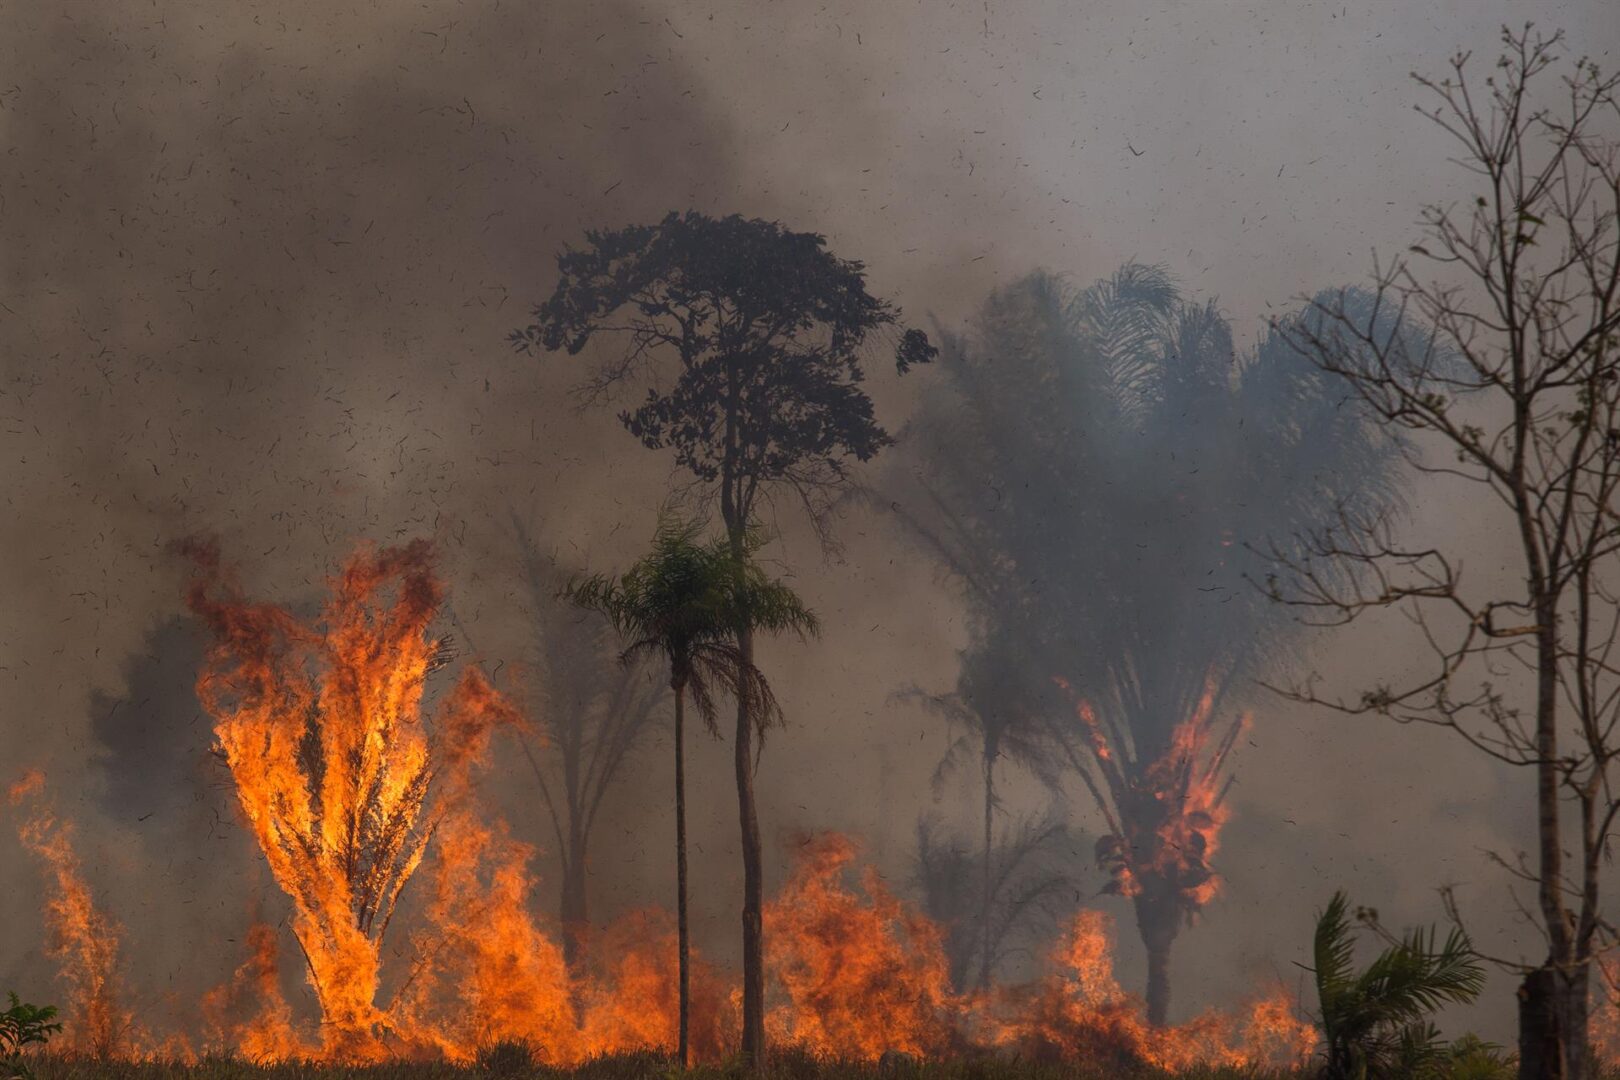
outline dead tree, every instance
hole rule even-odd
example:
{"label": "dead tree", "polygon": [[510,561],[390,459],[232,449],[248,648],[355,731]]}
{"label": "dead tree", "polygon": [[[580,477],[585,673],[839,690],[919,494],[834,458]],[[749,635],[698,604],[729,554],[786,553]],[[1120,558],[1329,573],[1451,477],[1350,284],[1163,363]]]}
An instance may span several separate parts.
{"label": "dead tree", "polygon": [[1528,28],[1503,33],[1504,55],[1482,81],[1459,54],[1443,79],[1416,78],[1432,98],[1420,111],[1452,139],[1467,179],[1458,196],[1424,210],[1422,243],[1376,269],[1370,297],[1349,291],[1316,301],[1314,313],[1286,328],[1297,347],[1403,441],[1412,465],[1438,484],[1476,493],[1513,541],[1511,581],[1465,576],[1460,552],[1401,539],[1388,516],[1348,512],[1277,557],[1268,592],[1322,623],[1344,623],[1376,610],[1397,609],[1413,620],[1434,661],[1411,685],[1381,685],[1349,698],[1325,693],[1312,678],[1289,689],[1295,699],[1449,729],[1474,749],[1535,778],[1538,852],[1504,866],[1534,890],[1546,957],[1520,968],[1521,1077],[1587,1077],[1587,1012],[1591,965],[1613,936],[1600,911],[1600,874],[1620,806],[1610,767],[1620,749],[1620,676],[1615,657],[1620,528],[1614,493],[1620,472],[1620,261],[1617,257],[1620,151],[1615,140],[1620,81],[1583,59],[1565,67],[1561,81],[1543,76],[1560,65],[1560,35],[1538,36]]}

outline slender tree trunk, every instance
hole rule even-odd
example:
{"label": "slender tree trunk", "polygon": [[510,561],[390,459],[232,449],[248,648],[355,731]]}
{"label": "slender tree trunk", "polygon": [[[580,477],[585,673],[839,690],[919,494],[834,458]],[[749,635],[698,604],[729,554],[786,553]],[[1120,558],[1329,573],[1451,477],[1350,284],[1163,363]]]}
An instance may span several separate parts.
{"label": "slender tree trunk", "polygon": [[688,888],[688,872],[684,770],[684,717],[685,685],[679,683],[673,686],[675,697],[675,787],[678,897],[677,906],[678,936],[678,1057],[681,1068],[685,1069],[689,1062],[689,1018],[690,1006]]}
{"label": "slender tree trunk", "polygon": [[[742,909],[743,1013],[741,1056],[745,1068],[762,1069],[766,1060],[766,1038],[764,1020],[763,855],[754,784],[754,723],[746,697],[738,698],[734,758],[739,807],[739,819],[744,870],[744,900]],[[749,500],[737,489],[735,432],[740,400],[735,371],[728,374],[727,449],[720,491],[721,513],[734,559],[746,557],[745,543],[750,511]],[[754,655],[752,630],[745,622],[736,632],[740,663],[752,668]]]}
{"label": "slender tree trunk", "polygon": [[979,984],[981,989],[988,990],[991,982],[993,960],[991,934],[993,825],[994,789],[994,752],[987,747],[983,756],[984,801],[983,814],[983,863],[980,929],[982,951]]}
{"label": "slender tree trunk", "polygon": [[[744,902],[742,912],[743,948],[743,1014],[742,1055],[748,1066],[757,1069],[764,1066],[766,1052],[764,1020],[763,886],[762,845],[754,790],[753,721],[746,705],[739,702],[735,743],[735,763],[744,872]],[[736,636],[743,663],[753,664],[753,634],[743,627]]]}
{"label": "slender tree trunk", "polygon": [[1171,949],[1179,931],[1180,910],[1168,883],[1152,878],[1139,881],[1142,890],[1135,899],[1138,928],[1147,953],[1148,968],[1146,992],[1147,1016],[1149,1024],[1155,1027],[1164,1027],[1168,1022],[1171,995],[1170,974]]}
{"label": "slender tree trunk", "polygon": [[1163,1027],[1167,1025],[1170,1000],[1170,957],[1172,938],[1149,942],[1147,949],[1148,972],[1147,985],[1147,1013],[1149,1024],[1155,1027]]}
{"label": "slender tree trunk", "polygon": [[588,900],[586,884],[586,855],[584,838],[575,827],[563,862],[560,905],[565,965],[571,977],[577,977],[583,960],[589,928]]}
{"label": "slender tree trunk", "polygon": [[[1537,790],[1540,906],[1549,941],[1547,965],[1529,974],[1520,988],[1520,1080],[1586,1080],[1588,1053],[1587,1006],[1589,970],[1584,958],[1576,957],[1575,936],[1562,894],[1563,862],[1560,820],[1557,723],[1558,668],[1557,609],[1538,584],[1537,623]],[[1540,579],[1539,562],[1532,554],[1533,580]]]}

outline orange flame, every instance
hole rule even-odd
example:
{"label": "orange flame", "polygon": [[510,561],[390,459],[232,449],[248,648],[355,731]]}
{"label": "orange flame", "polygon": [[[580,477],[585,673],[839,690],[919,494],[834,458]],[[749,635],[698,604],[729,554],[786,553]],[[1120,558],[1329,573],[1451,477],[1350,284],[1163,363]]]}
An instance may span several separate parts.
{"label": "orange flame", "polygon": [[[1209,903],[1217,895],[1221,882],[1210,866],[1230,811],[1225,802],[1226,784],[1223,773],[1231,749],[1250,721],[1242,714],[1218,741],[1213,739],[1217,681],[1212,671],[1191,714],[1173,728],[1168,745],[1156,758],[1135,769],[1120,766],[1120,757],[1089,701],[1080,698],[1075,705],[1083,734],[1102,774],[1104,786],[1093,791],[1100,803],[1106,789],[1114,805],[1103,807],[1112,831],[1098,843],[1098,860],[1112,874],[1111,891],[1127,897],[1138,897],[1151,884],[1160,896],[1167,892],[1190,915]],[[1070,685],[1060,678],[1053,681],[1067,690]]]}
{"label": "orange flame", "polygon": [[[130,1013],[120,1004],[119,957],[121,928],[97,907],[74,850],[73,823],[59,821],[49,806],[41,803],[18,826],[18,834],[24,846],[47,865],[54,886],[46,904],[46,921],[50,934],[49,952],[58,962],[68,993],[63,1043],[68,1051],[103,1059],[132,1052],[137,1036]],[[13,808],[44,794],[45,776],[40,770],[30,770],[8,788],[8,802]]]}
{"label": "orange flame", "polygon": [[865,902],[841,883],[842,872],[855,857],[855,844],[845,836],[827,834],[802,841],[798,867],[778,898],[767,907],[764,917],[771,970],[788,1000],[768,1018],[777,1040],[797,1043],[818,1054],[873,1060],[890,1050],[921,1056],[939,1056],[955,1043],[964,1003],[952,994],[940,927],[894,897],[872,870],[864,875]]}
{"label": "orange flame", "polygon": [[419,866],[435,829],[468,800],[471,767],[483,758],[493,728],[518,719],[472,667],[441,702],[431,734],[422,714],[425,677],[442,661],[444,645],[427,634],[443,596],[425,542],[402,548],[360,551],[338,575],[319,624],[307,626],[281,607],[245,603],[221,572],[217,552],[207,545],[191,545],[202,572],[188,594],[189,605],[212,627],[216,640],[197,685],[199,699],[216,719],[215,736],[236,784],[242,810],[276,881],[295,904],[293,924],[322,1013],[322,1052],[337,1059],[374,1060],[389,1054],[393,1025],[378,1002],[381,944],[400,896]]}
{"label": "orange flame", "polygon": [[[532,913],[531,849],[510,836],[504,822],[482,816],[472,786],[497,730],[521,721],[477,671],[469,670],[429,709],[426,677],[445,662],[444,646],[428,634],[443,595],[425,545],[361,551],[341,570],[319,621],[307,624],[281,608],[242,601],[207,546],[192,549],[203,570],[188,599],[217,637],[198,685],[253,836],[292,907],[291,928],[320,1011],[319,1031],[300,1023],[282,990],[277,931],[259,922],[248,932],[248,959],[201,1003],[205,1046],[259,1060],[375,1061],[401,1057],[436,1057],[463,1062],[494,1041],[524,1041],[549,1065],[573,1065],[596,1055],[648,1048],[672,1050],[676,1040],[675,944],[669,917],[642,911],[595,937],[586,973],[570,978],[557,943]],[[1154,1030],[1114,979],[1106,917],[1080,912],[1043,981],[1002,995],[961,995],[951,989],[941,927],[893,894],[871,869],[854,889],[846,880],[858,852],[853,840],[829,834],[803,840],[794,872],[765,913],[772,996],[768,1022],[775,1039],[827,1057],[872,1061],[890,1050],[931,1059],[971,1049],[1008,1048],[1068,1061],[1105,1060],[1156,1065],[1291,1063],[1310,1050],[1315,1038],[1280,994],[1257,1001],[1240,1015],[1206,1014],[1179,1028]],[[133,1052],[128,1017],[116,1004],[117,931],[93,906],[71,850],[71,830],[41,810],[23,828],[25,841],[55,873],[49,916],[69,984],[73,1043],[100,1052]],[[1209,696],[1183,728],[1148,788],[1182,799],[1159,846],[1212,849],[1223,815],[1214,782],[1223,750],[1207,755]],[[736,1045],[738,992],[700,957],[693,957],[692,1036],[695,1057],[715,1061]],[[413,925],[399,970],[383,971],[383,939],[404,890],[417,877]],[[14,805],[40,792],[44,778],[30,774],[8,791]]]}
{"label": "orange flame", "polygon": [[998,1042],[1038,1058],[1111,1064],[1123,1068],[1142,1063],[1170,1071],[1201,1064],[1243,1067],[1299,1065],[1312,1054],[1318,1038],[1313,1027],[1296,1016],[1282,988],[1250,1003],[1240,1015],[1208,1011],[1180,1027],[1154,1028],[1147,1023],[1140,1001],[1122,991],[1114,976],[1111,952],[1111,919],[1102,912],[1086,910],[1076,915],[1065,941],[1053,952],[1052,966],[1058,970],[1031,991],[1022,991],[1017,1016],[1003,1026]]}
{"label": "orange flame", "polygon": [[282,994],[280,984],[279,951],[275,928],[257,921],[249,929],[247,940],[251,956],[226,984],[207,993],[202,1002],[202,1012],[208,1024],[210,1048],[222,1053],[235,1052],[252,1061],[303,1059],[313,1057],[316,1047],[301,1037],[294,1024],[291,1007]]}

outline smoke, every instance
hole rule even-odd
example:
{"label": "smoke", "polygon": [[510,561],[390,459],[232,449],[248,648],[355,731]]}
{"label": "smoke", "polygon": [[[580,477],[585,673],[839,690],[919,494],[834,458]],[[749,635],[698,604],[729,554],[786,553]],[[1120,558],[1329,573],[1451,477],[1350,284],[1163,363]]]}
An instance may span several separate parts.
{"label": "smoke", "polygon": [[[1130,258],[1167,263],[1194,295],[1219,298],[1242,332],[1296,293],[1361,277],[1371,246],[1399,250],[1420,201],[1458,190],[1430,129],[1410,113],[1409,69],[1433,71],[1459,46],[1488,56],[1511,4],[1204,3],[758,4],[745,0],[527,5],[496,0],[209,5],[162,0],[146,5],[11,5],[0,18],[0,446],[6,448],[0,572],[0,723],[8,758],[47,768],[63,813],[79,818],[87,874],[128,926],[132,980],[162,993],[219,929],[278,903],[239,828],[212,818],[221,801],[190,688],[174,537],[217,532],[252,594],[305,601],[357,539],[436,538],[457,614],[491,668],[520,654],[527,640],[509,511],[591,569],[618,569],[647,537],[669,464],[633,443],[606,411],[575,409],[575,362],[511,356],[502,339],[550,284],[555,250],[585,228],[654,218],[672,207],[763,214],[828,233],[833,251],[869,262],[874,291],[954,327],[994,287],[1040,264],[1089,282]],[[1268,706],[1257,714],[1222,858],[1229,890],[1179,946],[1180,1002],[1222,1001],[1255,972],[1293,974],[1313,909],[1341,882],[1396,922],[1437,917],[1432,887],[1454,877],[1493,913],[1491,944],[1535,950],[1479,849],[1520,846],[1519,777],[1504,777],[1440,738]],[[767,742],[760,785],[768,833],[832,827],[861,834],[892,881],[904,881],[917,811],[934,808],[927,780],[949,737],[934,719],[889,703],[899,686],[949,687],[964,634],[959,606],[923,556],[879,516],[851,515],[833,564],[785,511],[779,556],[829,628],[820,644],[768,643],[761,651],[793,722]],[[729,747],[694,740],[693,858],[714,888],[694,897],[698,939],[723,960],[735,934],[736,822],[726,794]],[[674,875],[660,779],[622,789],[598,826],[596,895],[663,898]],[[0,896],[0,978],[44,986],[36,892],[21,887]],[[1611,56],[1620,36],[1602,0],[1564,0],[1538,15],[1596,57]],[[1350,681],[1406,663],[1400,640],[1370,633],[1334,639],[1323,664]],[[495,794],[520,834],[541,837],[533,794],[516,768]],[[917,391],[877,379],[880,418],[898,429]],[[1442,500],[1418,519],[1462,538],[1471,520]],[[1512,1005],[1499,983],[1479,1022],[1504,1033]],[[26,865],[5,823],[0,865]]]}

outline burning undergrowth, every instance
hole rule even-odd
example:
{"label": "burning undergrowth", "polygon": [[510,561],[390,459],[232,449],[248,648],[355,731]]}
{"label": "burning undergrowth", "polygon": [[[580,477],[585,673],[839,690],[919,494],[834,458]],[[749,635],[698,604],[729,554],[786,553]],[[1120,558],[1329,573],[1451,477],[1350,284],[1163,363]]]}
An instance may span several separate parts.
{"label": "burning undergrowth", "polygon": [[[569,1066],[603,1054],[673,1046],[676,1029],[674,933],[667,915],[633,914],[598,934],[582,967],[570,972],[555,936],[533,913],[532,851],[480,804],[475,781],[501,731],[521,727],[524,719],[474,665],[431,682],[455,662],[449,643],[432,632],[444,596],[427,544],[360,550],[333,579],[329,601],[314,620],[244,598],[210,545],[189,547],[199,569],[187,601],[214,636],[197,684],[245,821],[290,908],[285,933],[264,922],[251,927],[236,972],[198,1003],[196,1030],[161,1036],[142,1031],[119,1005],[119,927],[96,906],[72,852],[72,828],[51,814],[37,773],[13,786],[10,802],[31,807],[18,824],[25,846],[45,863],[52,892],[45,917],[67,992],[68,1049],[92,1057],[140,1057],[232,1053],[255,1060],[473,1060],[482,1046],[526,1043],[543,1063]],[[953,990],[940,927],[892,892],[871,869],[851,880],[859,848],[847,837],[823,834],[800,842],[795,871],[766,911],[773,1036],[825,1058],[873,1061],[892,1051],[924,1059],[1001,1051],[1060,1061],[1112,1061],[1175,1067],[1193,1063],[1292,1064],[1312,1050],[1314,1035],[1280,991],[1235,1015],[1208,1013],[1181,1027],[1153,1027],[1113,978],[1107,920],[1083,910],[1036,984],[987,994]],[[693,1049],[698,1059],[719,1060],[737,1040],[739,995],[726,975],[697,957],[693,981]],[[303,975],[319,1016],[308,1016],[284,991],[289,963]]]}

